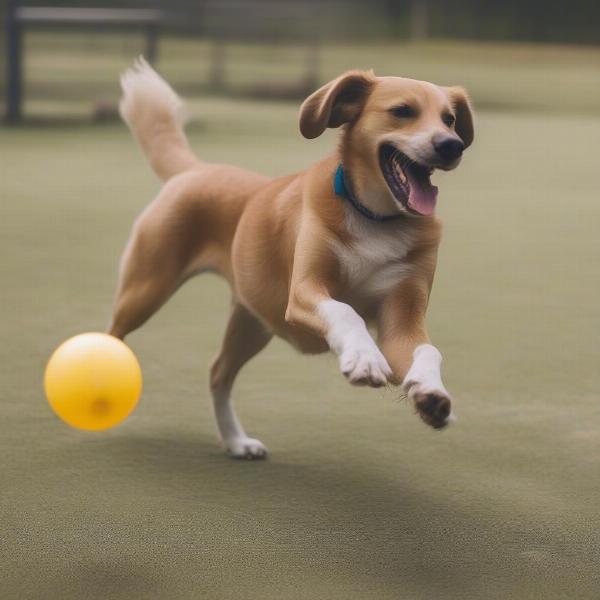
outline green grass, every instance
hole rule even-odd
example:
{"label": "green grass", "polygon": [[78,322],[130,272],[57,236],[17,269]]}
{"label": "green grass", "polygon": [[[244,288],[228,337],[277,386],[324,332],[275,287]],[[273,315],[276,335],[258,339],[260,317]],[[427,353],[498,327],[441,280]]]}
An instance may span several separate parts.
{"label": "green grass", "polygon": [[[302,357],[277,340],[242,372],[236,391],[240,415],[248,430],[268,444],[273,459],[261,464],[227,460],[217,445],[207,391],[207,367],[218,348],[228,308],[228,289],[213,275],[191,280],[160,313],[128,340],[141,361],[145,379],[144,397],[135,413],[120,427],[98,435],[71,430],[51,415],[40,386],[45,361],[58,342],[78,332],[103,329],[109,317],[118,260],[132,220],[159,187],[123,126],[1,129],[0,274],[3,280],[0,423],[3,598],[173,598],[479,600],[578,598],[596,600],[600,592],[598,547],[600,436],[597,334],[599,327],[597,152],[600,118],[590,115],[484,111],[478,115],[478,139],[457,172],[437,176],[445,234],[429,316],[430,333],[445,355],[444,380],[456,399],[457,424],[443,434],[430,431],[394,393],[352,388],[342,378],[332,357]],[[294,105],[212,99],[193,101],[197,125],[191,129],[192,144],[205,159],[229,161],[275,175],[308,165],[335,145],[334,133],[311,142],[299,138]]]}

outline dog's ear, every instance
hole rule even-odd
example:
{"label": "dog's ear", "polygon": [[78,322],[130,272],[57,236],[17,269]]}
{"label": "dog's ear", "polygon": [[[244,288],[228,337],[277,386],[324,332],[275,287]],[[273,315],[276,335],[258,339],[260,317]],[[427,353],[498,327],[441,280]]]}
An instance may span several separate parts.
{"label": "dog's ear", "polygon": [[459,86],[446,88],[447,93],[454,108],[456,117],[455,130],[458,135],[462,140],[466,148],[472,144],[474,137],[473,110],[469,98],[465,89]]}
{"label": "dog's ear", "polygon": [[355,70],[347,72],[326,84],[315,92],[304,101],[300,109],[299,125],[302,135],[310,140],[322,134],[326,128],[335,128],[354,120],[359,116],[366,100],[376,82],[376,78],[372,71],[362,71]]}

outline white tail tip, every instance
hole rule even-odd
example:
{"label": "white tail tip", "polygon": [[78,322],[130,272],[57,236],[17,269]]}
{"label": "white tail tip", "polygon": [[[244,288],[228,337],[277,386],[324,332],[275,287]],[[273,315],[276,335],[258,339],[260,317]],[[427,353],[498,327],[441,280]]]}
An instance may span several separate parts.
{"label": "white tail tip", "polygon": [[163,78],[152,68],[141,54],[135,61],[133,66],[121,75],[120,81],[123,94],[120,104],[120,113],[125,122],[131,127],[135,125],[135,120],[138,115],[145,113],[149,110],[156,111],[167,111],[179,127],[183,127],[187,119],[187,114],[182,100]]}

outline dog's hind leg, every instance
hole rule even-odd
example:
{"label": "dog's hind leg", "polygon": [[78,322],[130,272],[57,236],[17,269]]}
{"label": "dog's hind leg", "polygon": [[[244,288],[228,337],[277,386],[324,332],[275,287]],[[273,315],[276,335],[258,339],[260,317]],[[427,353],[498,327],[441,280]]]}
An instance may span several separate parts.
{"label": "dog's hind leg", "polygon": [[138,328],[152,316],[183,282],[187,264],[177,256],[176,248],[167,242],[163,243],[160,237],[152,239],[149,231],[138,223],[125,251],[121,262],[120,277],[111,320],[108,330],[110,334],[122,339],[131,332]]}
{"label": "dog's hind leg", "polygon": [[265,458],[268,450],[259,440],[248,437],[236,415],[232,403],[231,392],[235,378],[243,365],[266,346],[272,336],[258,319],[240,304],[234,302],[220,352],[210,368],[210,385],[217,424],[221,438],[227,450],[233,457],[250,459]]}
{"label": "dog's hind leg", "polygon": [[109,332],[116,337],[122,338],[139,327],[157,311],[185,280],[195,273],[211,269],[228,276],[228,255],[231,235],[223,234],[217,241],[214,235],[224,229],[218,222],[219,215],[209,209],[210,198],[198,192],[194,183],[194,174],[182,176],[166,184],[160,194],[145,210],[136,222],[121,261],[119,281]]}
{"label": "dog's hind leg", "polygon": [[165,270],[160,276],[145,276],[143,269],[137,272],[132,264],[127,264],[124,269],[124,280],[119,287],[111,320],[107,331],[112,335],[121,339],[139,327],[152,316],[165,301],[170,297],[181,283],[176,271]]}

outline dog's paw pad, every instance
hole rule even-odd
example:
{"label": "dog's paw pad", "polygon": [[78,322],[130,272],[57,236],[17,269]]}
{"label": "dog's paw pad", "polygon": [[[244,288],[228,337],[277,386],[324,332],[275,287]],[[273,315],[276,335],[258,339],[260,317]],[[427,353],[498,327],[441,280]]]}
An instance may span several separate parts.
{"label": "dog's paw pad", "polygon": [[264,445],[260,440],[251,438],[244,437],[228,442],[227,447],[229,453],[231,457],[237,459],[258,460],[267,458],[268,454],[267,448]]}
{"label": "dog's paw pad", "polygon": [[452,413],[452,403],[451,399],[446,393],[439,391],[431,391],[423,392],[416,390],[411,390],[409,396],[413,399],[416,410],[423,421],[435,429],[442,429],[455,420]]}

